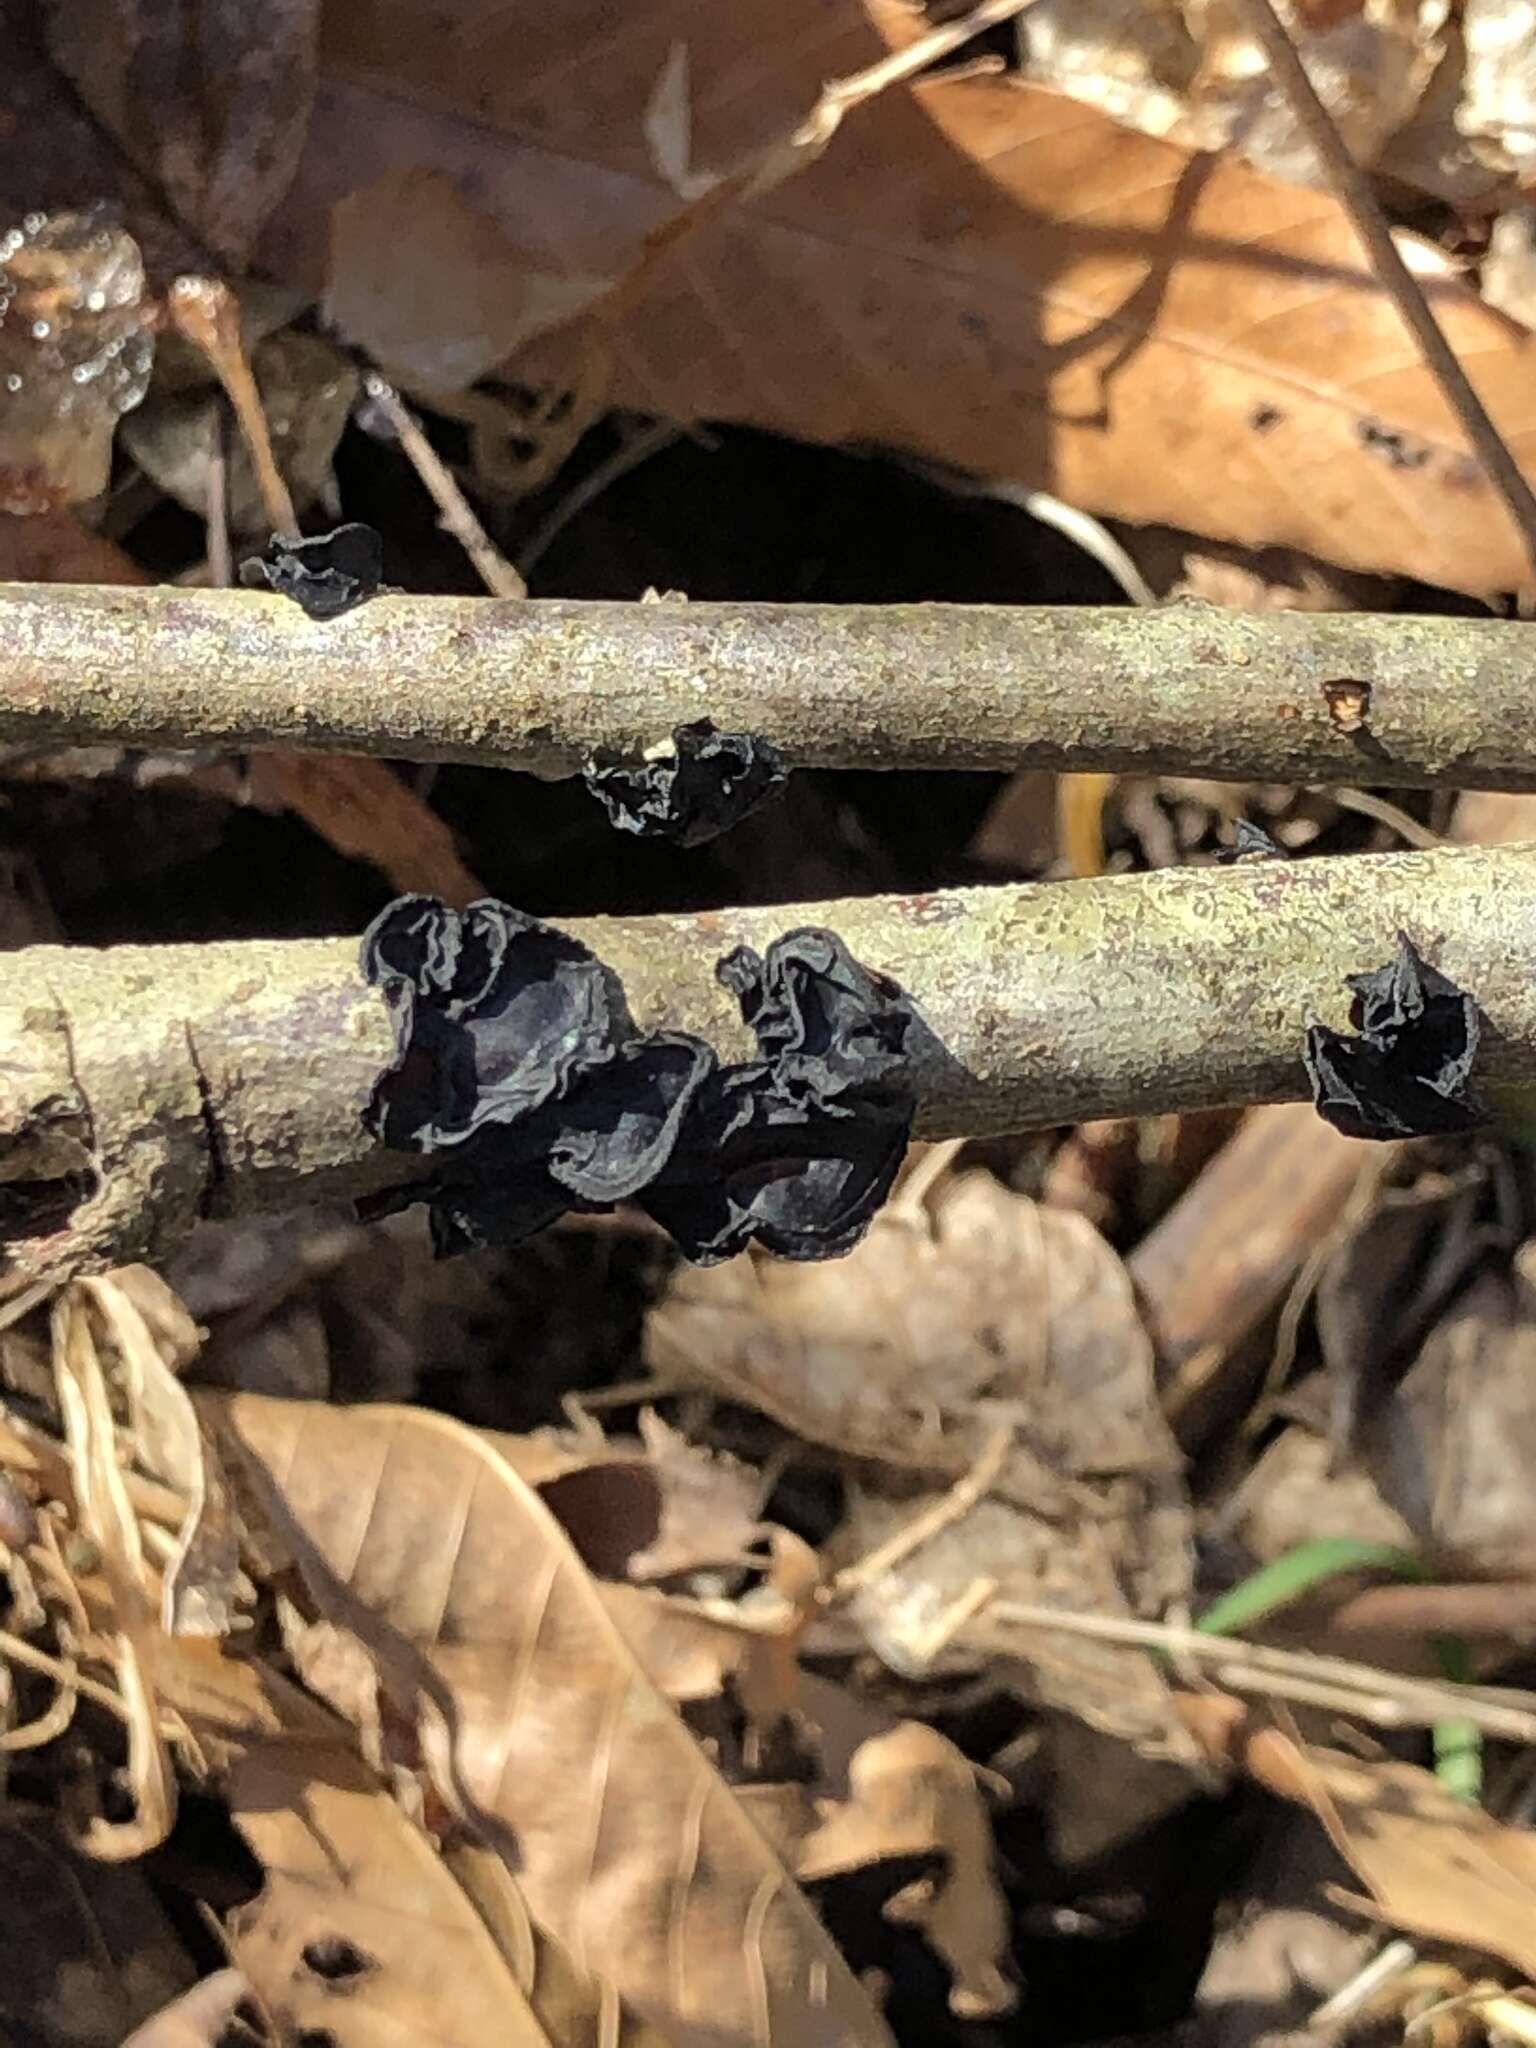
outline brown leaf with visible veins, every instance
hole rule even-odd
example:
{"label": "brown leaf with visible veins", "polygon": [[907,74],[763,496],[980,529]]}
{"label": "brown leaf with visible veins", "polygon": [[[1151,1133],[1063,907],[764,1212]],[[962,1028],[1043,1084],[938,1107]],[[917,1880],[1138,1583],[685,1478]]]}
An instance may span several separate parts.
{"label": "brown leaf with visible veins", "polygon": [[256,1749],[232,1768],[224,1787],[233,1821],[266,1871],[263,1890],[230,1920],[231,1949],[275,2023],[279,2045],[325,2038],[343,2048],[381,2048],[404,2041],[430,2040],[447,2048],[482,2048],[492,2040],[509,2048],[551,2048],[551,2039],[497,1943],[424,1832],[409,1820],[372,1772],[346,1748],[279,1743]]}
{"label": "brown leaf with visible veins", "polygon": [[870,2047],[889,2041],[884,2026],[791,1878],[636,1661],[558,1524],[491,1442],[434,1412],[374,1405],[344,1409],[209,1393],[202,1401],[232,1453],[241,1457],[273,1527],[293,1550],[316,1609],[367,1644],[394,1707],[417,1721],[441,1791],[510,1862],[535,1919],[582,1971],[601,1970],[627,2004],[679,2048]]}
{"label": "brown leaf with visible veins", "polygon": [[269,0],[254,10],[242,0],[201,0],[168,8],[151,0],[47,0],[47,29],[50,52],[76,90],[135,165],[156,183],[176,212],[232,269],[243,268],[254,236],[291,181],[313,98],[319,0]]}
{"label": "brown leaf with visible veins", "polygon": [[[485,7],[481,1],[352,0],[325,13],[319,110],[288,207],[270,223],[262,253],[271,268],[322,286],[328,208],[356,193],[336,260],[347,276],[366,265],[371,290],[345,293],[355,341],[398,331],[413,300],[417,343],[440,308],[440,355],[451,354],[455,302],[486,296],[473,275],[454,291],[438,237],[365,188],[416,169],[453,176],[510,238],[529,281],[626,276],[665,225],[670,246],[639,293],[606,302],[615,330],[586,312],[529,341],[510,362],[513,376],[558,390],[601,381],[601,399],[679,418],[736,420],[827,443],[882,443],[1049,491],[1089,510],[1254,545],[1287,544],[1340,564],[1481,592],[1515,587],[1528,568],[1515,530],[1332,197],[1132,132],[1060,93],[993,76],[928,79],[860,106],[810,168],[751,199],[705,197],[689,228],[646,143],[646,117],[678,43],[687,47],[693,171],[741,166],[804,120],[826,80],[857,71],[918,30],[920,16],[890,0],[791,0],[708,8],[695,0],[646,0],[615,12],[587,0]],[[1536,384],[1529,333],[1479,301],[1427,244],[1417,245],[1436,315],[1518,458],[1536,459]]]}

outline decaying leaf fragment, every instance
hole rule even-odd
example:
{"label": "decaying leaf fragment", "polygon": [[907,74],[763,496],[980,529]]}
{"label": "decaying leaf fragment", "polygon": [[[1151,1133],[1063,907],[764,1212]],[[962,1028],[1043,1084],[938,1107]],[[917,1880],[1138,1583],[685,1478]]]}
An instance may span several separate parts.
{"label": "decaying leaf fragment", "polygon": [[[932,1535],[858,1589],[851,1612],[872,1647],[901,1671],[926,1671],[932,1630],[979,1579],[992,1578],[1016,1596],[1099,1612],[1157,1614],[1190,1591],[1189,1513],[1175,1448],[1157,1404],[1150,1349],[1122,1263],[1084,1218],[1038,1206],[976,1170],[924,1187],[921,1165],[838,1269],[747,1261],[706,1273],[681,1269],[647,1323],[646,1360],[663,1380],[699,1385],[762,1410],[799,1435],[860,1459],[847,1521],[835,1540],[836,1561],[850,1566],[931,1513],[938,1518]],[[1023,1690],[1151,1747],[1182,1748],[1161,1675],[1142,1653],[1065,1638],[1041,1639],[1011,1672]],[[1012,1430],[1013,1443],[985,1497],[946,1518],[948,1488],[965,1480],[999,1430]],[[964,1669],[996,1654],[981,1618],[943,1649],[938,1668]]]}
{"label": "decaying leaf fragment", "polygon": [[1007,1973],[1011,1923],[996,1871],[992,1831],[973,1766],[946,1736],[923,1723],[907,1721],[862,1743],[849,1764],[850,1800],[829,1809],[800,1846],[795,1866],[801,1878],[814,1879],[887,1857],[940,1853],[944,1867],[935,1880],[923,1879],[887,1904],[886,1914],[919,1925],[952,1972],[951,2011],[967,2020],[996,2017],[1014,2010],[1018,1993]]}
{"label": "decaying leaf fragment", "polygon": [[108,483],[114,432],[121,416],[140,403],[148,388],[154,353],[154,334],[140,249],[100,208],[93,212],[31,213],[0,226],[0,512],[21,515],[55,511],[97,495]]}
{"label": "decaying leaf fragment", "polygon": [[372,1657],[394,1712],[420,1731],[438,1792],[494,1846],[505,1846],[534,1919],[560,1943],[577,1970],[605,1975],[628,2005],[677,2048],[753,2048],[780,2040],[817,2048],[886,2048],[889,2036],[796,1886],[637,1663],[553,1517],[489,1442],[437,1413],[383,1406],[347,1408],[208,1395],[201,1402],[233,1455],[241,1457],[271,1527],[293,1551],[315,1611],[353,1632]]}
{"label": "decaying leaf fragment", "polygon": [[1366,1888],[1382,1918],[1407,1932],[1497,1956],[1528,1979],[1536,1970],[1536,1832],[1504,1822],[1448,1792],[1428,1769],[1388,1759],[1363,1760],[1339,1750],[1302,1744],[1223,1697],[1180,1702],[1204,1742],[1238,1759],[1249,1773],[1272,1792],[1310,1808]]}
{"label": "decaying leaf fragment", "polygon": [[1406,934],[1400,934],[1396,959],[1379,969],[1345,978],[1355,997],[1352,1012],[1356,1037],[1315,1022],[1307,1028],[1305,1058],[1319,1114],[1347,1136],[1384,1140],[1430,1134],[1465,1132],[1486,1121],[1490,1112],[1471,1089],[1471,1077],[1480,1035],[1479,1011],[1474,998],[1424,960]]}

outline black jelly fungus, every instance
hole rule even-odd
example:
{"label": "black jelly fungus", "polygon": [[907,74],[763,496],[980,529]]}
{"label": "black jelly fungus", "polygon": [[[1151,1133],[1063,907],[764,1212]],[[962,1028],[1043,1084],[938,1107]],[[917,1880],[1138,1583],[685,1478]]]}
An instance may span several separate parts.
{"label": "black jelly fungus", "polygon": [[584,769],[584,781],[617,829],[644,837],[663,837],[685,846],[698,846],[728,830],[781,791],[789,773],[782,754],[771,742],[751,734],[721,732],[707,718],[673,728],[671,751],[649,760],[631,760],[607,750],[594,754]]}
{"label": "black jelly fungus", "polygon": [[852,1249],[890,1189],[909,1137],[915,1107],[906,1046],[917,1012],[894,984],[864,968],[835,934],[814,927],[790,932],[760,955],[741,947],[719,963],[718,977],[735,995],[758,1044],[758,1059],[722,1065],[708,1043],[686,1032],[638,1032],[615,974],[578,940],[507,905],[485,900],[461,912],[416,895],[390,904],[363,937],[362,970],[392,1007],[396,1052],[364,1110],[368,1130],[387,1145],[433,1157],[431,1179],[400,1191],[397,1201],[428,1200],[439,1251],[519,1243],[572,1208],[594,1210],[637,1199],[692,1260],[712,1263],[758,1243],[786,1258],[826,1258]]}
{"label": "black jelly fungus", "polygon": [[1475,999],[1423,959],[1407,936],[1400,933],[1395,959],[1376,970],[1346,978],[1354,994],[1352,1035],[1317,1023],[1308,1027],[1304,1055],[1318,1113],[1346,1135],[1381,1140],[1465,1132],[1487,1121],[1489,1112],[1470,1085],[1482,1027]]}
{"label": "black jelly fungus", "polygon": [[375,528],[352,521],[324,535],[296,540],[273,535],[264,556],[248,558],[240,564],[240,581],[247,587],[265,586],[296,601],[312,619],[327,620],[338,616],[377,594],[383,570],[383,539]]}

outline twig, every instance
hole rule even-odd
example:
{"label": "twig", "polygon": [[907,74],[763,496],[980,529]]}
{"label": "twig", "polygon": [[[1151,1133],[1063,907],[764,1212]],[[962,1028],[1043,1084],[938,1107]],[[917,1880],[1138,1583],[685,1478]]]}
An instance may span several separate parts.
{"label": "twig", "polygon": [[820,154],[850,111],[894,85],[911,80],[990,28],[1006,23],[1026,11],[1034,0],[984,0],[970,11],[921,34],[908,44],[856,73],[826,84],[814,109],[794,135],[792,146],[798,151]]}
{"label": "twig", "polygon": [[[1536,738],[1530,720],[1530,628],[1491,619],[1235,612],[1189,602],[1151,609],[508,602],[476,598],[383,596],[339,620],[317,624],[289,601],[265,593],[0,584],[0,742],[128,743],[250,751],[275,745],[504,766],[552,776],[574,773],[596,747],[645,749],[680,723],[708,714],[721,729],[761,733],[801,766],[1134,772],[1287,782],[1536,789]],[[1367,701],[1364,724],[1341,723],[1329,704],[1340,678]]]}
{"label": "twig", "polygon": [[1469,1721],[1485,1733],[1524,1743],[1536,1743],[1536,1693],[1500,1688],[1467,1687],[1416,1678],[1341,1659],[1204,1635],[1195,1629],[1123,1617],[1075,1613],[1039,1604],[997,1599],[985,1611],[986,1619],[1007,1628],[1056,1632],[1161,1651],[1208,1665],[1215,1683],[1230,1690],[1271,1695],[1351,1713],[1382,1727],[1427,1726],[1451,1716]]}
{"label": "twig", "polygon": [[[1536,846],[1369,855],[1031,885],[574,923],[621,977],[641,1026],[701,1031],[729,1059],[751,1052],[737,1006],[713,978],[716,960],[739,942],[760,949],[797,924],[830,925],[869,967],[898,977],[926,1023],[913,1066],[922,1137],[981,1134],[1235,1102],[1295,1099],[1306,1091],[1300,1052],[1307,1015],[1343,1024],[1350,1008],[1344,976],[1380,966],[1405,930],[1478,999],[1488,1020],[1476,1078],[1485,1092],[1536,1081]],[[343,1198],[410,1180],[420,1163],[376,1150],[364,1136],[359,1110],[392,1050],[387,1007],[359,978],[355,939],[140,948],[31,948],[9,955],[0,989],[0,1145],[12,1198],[10,1259],[0,1278],[19,1287],[86,1255],[123,1262],[175,1242],[200,1216]]]}
{"label": "twig", "polygon": [[227,285],[214,278],[190,275],[176,278],[166,301],[175,328],[203,351],[228,395],[249,454],[266,517],[274,533],[294,538],[299,532],[296,511],[273,452],[264,410],[240,333],[238,300]]}
{"label": "twig", "polygon": [[228,516],[228,471],[226,425],[227,415],[222,400],[214,400],[208,415],[209,439],[207,480],[205,501],[206,555],[209,579],[214,587],[228,587],[235,581]]}
{"label": "twig", "polygon": [[1418,1952],[1412,1943],[1399,1938],[1388,1942],[1353,1976],[1308,2017],[1308,2030],[1318,2033],[1352,2018],[1371,2002],[1386,1985],[1402,1975],[1416,1963]]}
{"label": "twig", "polygon": [[1016,1434],[1010,1424],[994,1429],[971,1467],[943,1493],[877,1547],[836,1573],[824,1589],[823,1597],[829,1604],[846,1600],[874,1582],[965,1516],[985,1497],[1004,1466]]}
{"label": "twig", "polygon": [[1242,10],[1268,58],[1280,90],[1308,138],[1333,191],[1350,216],[1380,283],[1389,292],[1473,450],[1497,487],[1524,542],[1536,582],[1536,496],[1436,322],[1422,288],[1405,263],[1370,186],[1317,93],[1290,36],[1268,0],[1241,0]]}
{"label": "twig", "polygon": [[525,580],[491,540],[448,467],[437,454],[416,419],[391,385],[375,371],[364,377],[365,393],[385,416],[404,453],[437,506],[441,527],[459,543],[491,595],[520,601],[528,595]]}

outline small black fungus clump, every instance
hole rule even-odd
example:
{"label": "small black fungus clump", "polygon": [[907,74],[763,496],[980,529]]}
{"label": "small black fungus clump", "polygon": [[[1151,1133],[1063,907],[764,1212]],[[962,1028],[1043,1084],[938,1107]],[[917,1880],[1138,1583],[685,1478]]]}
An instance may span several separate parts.
{"label": "small black fungus clump", "polygon": [[737,999],[759,1046],[758,1061],[723,1067],[703,1092],[694,1122],[695,1144],[640,1200],[695,1263],[715,1263],[742,1251],[753,1239],[782,1258],[815,1259],[837,1256],[856,1245],[889,1192],[910,1135],[915,1103],[906,1071],[908,1034],[916,1012],[893,984],[861,967],[835,933],[803,927],[774,942],[763,956],[739,947],[720,961],[716,976]]}
{"label": "small black fungus clump", "polygon": [[1267,832],[1242,817],[1235,821],[1233,842],[1230,847],[1219,848],[1216,855],[1217,862],[1223,865],[1261,860],[1282,860],[1287,858],[1285,852]]}
{"label": "small black fungus clump", "polygon": [[789,773],[782,754],[770,741],[748,734],[721,732],[707,718],[673,728],[671,751],[649,760],[629,760],[605,750],[594,754],[584,769],[584,782],[616,828],[643,837],[665,837],[687,847],[697,846],[725,832],[782,791]]}
{"label": "small black fungus clump", "polygon": [[371,1094],[364,1122],[382,1144],[434,1157],[433,1177],[400,1197],[429,1202],[438,1251],[520,1243],[570,1209],[597,1210],[635,1199],[700,1263],[729,1258],[755,1240],[786,1258],[825,1258],[852,1249],[888,1192],[908,1140],[915,1104],[907,1067],[907,1038],[917,1013],[893,984],[861,967],[834,933],[808,928],[778,939],[763,956],[738,948],[718,968],[759,1044],[756,1061],[722,1064],[709,1044],[688,1033],[639,1033],[614,972],[576,939],[504,904],[485,900],[459,914],[432,898],[409,895],[386,907],[363,938],[362,970],[392,1006],[396,1057]]}
{"label": "small black fungus clump", "polygon": [[274,534],[264,556],[246,559],[240,566],[240,581],[247,587],[265,586],[296,601],[312,619],[327,620],[340,615],[377,594],[383,570],[383,539],[377,530],[363,523],[345,523],[330,533],[308,539],[288,539]]}
{"label": "small black fungus clump", "polygon": [[1471,1077],[1480,1036],[1480,1016],[1474,999],[1423,959],[1405,934],[1399,934],[1396,959],[1377,970],[1345,978],[1355,994],[1352,1016],[1356,1037],[1316,1023],[1308,1027],[1304,1057],[1319,1114],[1347,1135],[1379,1140],[1466,1132],[1487,1121],[1490,1112],[1471,1089]]}

